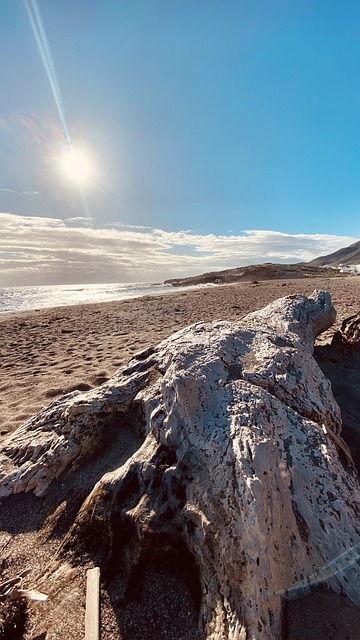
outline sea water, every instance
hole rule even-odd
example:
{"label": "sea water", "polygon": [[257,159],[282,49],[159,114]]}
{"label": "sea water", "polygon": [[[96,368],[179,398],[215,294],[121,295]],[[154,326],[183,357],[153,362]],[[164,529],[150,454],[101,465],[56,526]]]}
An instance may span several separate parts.
{"label": "sea water", "polygon": [[0,312],[28,311],[43,308],[81,304],[105,302],[140,297],[145,295],[178,292],[180,288],[174,288],[170,285],[151,283],[113,283],[107,284],[61,285],[27,286],[10,287],[0,288]]}

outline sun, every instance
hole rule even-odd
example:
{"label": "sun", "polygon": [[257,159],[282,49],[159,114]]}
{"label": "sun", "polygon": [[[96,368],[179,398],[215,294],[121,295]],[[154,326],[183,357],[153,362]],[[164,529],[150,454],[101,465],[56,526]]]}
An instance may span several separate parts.
{"label": "sun", "polygon": [[89,185],[94,180],[96,171],[94,161],[90,154],[81,149],[76,149],[72,146],[69,146],[62,154],[59,159],[60,169],[65,177],[83,187]]}

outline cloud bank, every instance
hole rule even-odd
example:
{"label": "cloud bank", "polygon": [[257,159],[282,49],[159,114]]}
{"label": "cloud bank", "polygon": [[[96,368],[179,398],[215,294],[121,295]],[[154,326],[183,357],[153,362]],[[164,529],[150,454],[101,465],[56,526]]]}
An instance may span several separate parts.
{"label": "cloud bank", "polygon": [[136,282],[156,282],[168,278],[199,274],[208,271],[266,262],[290,262],[305,261],[330,253],[359,240],[355,237],[320,234],[298,234],[294,235],[268,230],[246,230],[238,235],[199,235],[188,230],[175,232],[118,223],[111,227],[96,227],[95,222],[85,218],[70,218],[66,220],[47,217],[29,217],[0,212],[0,286],[36,285],[74,283]]}

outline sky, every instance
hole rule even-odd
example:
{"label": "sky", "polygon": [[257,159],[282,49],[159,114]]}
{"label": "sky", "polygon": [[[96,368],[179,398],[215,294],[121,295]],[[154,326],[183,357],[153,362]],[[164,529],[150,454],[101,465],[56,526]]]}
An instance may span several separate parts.
{"label": "sky", "polygon": [[0,286],[104,282],[146,282],[257,263],[304,261],[335,251],[360,239],[360,4],[354,1],[312,0],[56,0],[0,0]]}

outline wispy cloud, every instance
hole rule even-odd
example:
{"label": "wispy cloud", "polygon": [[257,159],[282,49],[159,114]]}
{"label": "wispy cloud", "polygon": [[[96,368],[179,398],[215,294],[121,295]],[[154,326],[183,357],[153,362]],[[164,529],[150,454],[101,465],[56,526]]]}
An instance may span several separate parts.
{"label": "wispy cloud", "polygon": [[4,129],[10,131],[11,129],[10,125],[8,124],[10,123],[5,120],[6,119],[0,118],[0,129]]}
{"label": "wispy cloud", "polygon": [[7,192],[19,195],[27,195],[32,196],[39,195],[39,192],[37,191],[20,191],[8,188],[0,188],[0,192]]}
{"label": "wispy cloud", "polygon": [[55,218],[29,217],[0,212],[0,281],[3,286],[22,284],[51,284],[67,282],[87,282],[158,281],[166,278],[197,274],[207,271],[265,262],[287,262],[306,261],[318,256],[333,252],[356,241],[355,237],[320,234],[289,234],[266,230],[246,230],[238,235],[201,235],[187,231],[172,232],[140,226],[118,224],[113,227],[98,228],[82,218],[63,220]]}
{"label": "wispy cloud", "polygon": [[66,225],[68,226],[83,227],[87,227],[92,226],[93,222],[93,218],[84,217],[78,216],[80,217],[67,218],[66,221]]}

